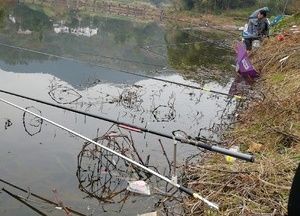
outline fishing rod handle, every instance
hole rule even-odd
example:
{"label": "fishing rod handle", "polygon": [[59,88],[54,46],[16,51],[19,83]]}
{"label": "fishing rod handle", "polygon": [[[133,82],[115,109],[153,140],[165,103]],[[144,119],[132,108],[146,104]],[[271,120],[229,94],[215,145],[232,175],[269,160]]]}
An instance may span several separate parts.
{"label": "fishing rod handle", "polygon": [[211,149],[212,151],[220,153],[226,155],[234,157],[240,159],[245,160],[249,162],[255,162],[255,157],[253,155],[247,154],[240,152],[238,152],[227,149],[217,146],[212,146]]}
{"label": "fishing rod handle", "polygon": [[228,149],[215,145],[211,145],[201,142],[193,140],[181,138],[179,137],[175,137],[176,140],[182,142],[180,143],[185,143],[193,145],[197,147],[201,148],[214,152],[229,156],[231,156],[238,159],[244,160],[249,162],[253,162],[255,161],[255,157],[252,155],[234,151]]}

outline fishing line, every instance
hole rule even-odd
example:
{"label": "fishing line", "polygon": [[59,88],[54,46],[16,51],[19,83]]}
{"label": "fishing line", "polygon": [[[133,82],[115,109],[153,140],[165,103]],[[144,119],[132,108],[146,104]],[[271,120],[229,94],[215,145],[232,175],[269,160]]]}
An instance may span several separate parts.
{"label": "fishing line", "polygon": [[232,97],[236,99],[240,99],[243,100],[247,98],[238,95],[234,95],[209,89],[209,88],[195,86],[177,82],[164,79],[156,77],[153,77],[148,75],[140,74],[133,72],[120,69],[116,69],[106,66],[102,65],[83,61],[68,57],[61,56],[44,52],[39,51],[21,47],[11,45],[0,42],[0,45],[11,48],[39,54],[62,59],[79,63],[86,64],[106,69],[108,69],[136,76],[145,78],[159,81],[167,83],[173,84],[184,87],[200,90],[216,94],[222,95],[228,97]]}
{"label": "fishing line", "polygon": [[209,145],[206,143],[212,143],[220,145],[221,143],[216,141],[207,139],[202,137],[197,137],[198,140],[194,140],[183,138],[178,136],[174,133],[173,135],[168,135],[161,132],[155,131],[145,128],[134,125],[128,123],[115,120],[105,117],[85,112],[56,104],[41,100],[18,94],[0,89],[0,92],[18,97],[26,99],[47,105],[65,110],[80,114],[112,123],[116,124],[120,127],[131,131],[148,133],[169,139],[176,140],[182,143],[185,143],[191,145],[211,151],[223,154],[251,162],[254,162],[254,156],[238,152],[231,151],[227,149],[220,147],[216,145]]}
{"label": "fishing line", "polygon": [[1,101],[7,104],[25,112],[27,112],[37,117],[42,119],[47,122],[53,125],[74,135],[88,142],[92,143],[97,146],[123,159],[155,176],[167,182],[177,188],[181,191],[184,192],[189,195],[204,202],[205,203],[210,207],[215,209],[218,210],[219,208],[217,204],[211,202],[197,193],[188,188],[185,187],[177,183],[175,183],[171,180],[164,176],[154,171],[149,168],[144,166],[137,162],[127,157],[120,153],[116,152],[113,150],[99,143],[98,143],[93,140],[82,135],[70,129],[44,117],[40,115],[34,113],[24,108],[1,98],[0,97],[0,101]]}
{"label": "fishing line", "polygon": [[228,45],[224,44],[221,45],[221,42],[215,42],[208,40],[210,39],[205,40],[204,38],[202,39],[203,38],[202,37],[198,37],[195,35],[189,34],[192,36],[198,38],[203,40],[200,41],[186,42],[175,43],[161,44],[152,44],[146,45],[143,47],[141,47],[145,49],[154,48],[167,47],[183,45],[192,45],[205,42],[211,43],[217,45],[219,46],[217,47],[224,48],[232,48]]}
{"label": "fishing line", "polygon": [[[165,67],[165,65],[160,64],[156,64],[144,62],[132,60],[120,58],[119,57],[115,57],[102,55],[96,55],[94,56],[99,57],[113,60],[117,60],[125,62],[140,64],[144,65],[153,66],[161,67]],[[89,53],[83,53],[86,54],[91,54]]]}
{"label": "fishing line", "polygon": [[[228,34],[234,36],[239,36],[239,33],[234,32],[231,30],[227,30],[223,28],[219,28],[215,26],[210,25],[207,23],[208,24],[199,25],[201,24],[196,24],[197,27],[201,27],[208,28],[215,30],[216,30],[227,33]],[[166,17],[165,19],[171,21],[175,21],[185,23],[192,24],[191,22],[183,20],[178,19],[174,20],[171,19]]]}

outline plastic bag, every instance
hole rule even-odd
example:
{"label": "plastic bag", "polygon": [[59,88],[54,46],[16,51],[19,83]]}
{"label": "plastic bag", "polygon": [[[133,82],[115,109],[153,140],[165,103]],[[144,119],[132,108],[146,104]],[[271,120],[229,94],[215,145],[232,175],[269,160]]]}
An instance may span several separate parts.
{"label": "plastic bag", "polygon": [[129,184],[127,188],[127,190],[132,192],[141,194],[146,195],[150,195],[150,189],[149,185],[145,182],[140,180],[140,181],[127,182],[129,183]]}

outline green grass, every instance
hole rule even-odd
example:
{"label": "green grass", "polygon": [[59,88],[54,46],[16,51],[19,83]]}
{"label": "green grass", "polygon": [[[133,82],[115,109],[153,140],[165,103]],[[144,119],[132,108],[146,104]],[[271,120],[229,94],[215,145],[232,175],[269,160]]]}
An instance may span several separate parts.
{"label": "green grass", "polygon": [[273,28],[272,32],[274,33],[278,33],[282,31],[282,30],[290,27],[294,25],[300,25],[300,13],[298,13],[291,16],[288,16],[286,17],[275,26]]}
{"label": "green grass", "polygon": [[274,85],[278,84],[284,81],[285,77],[286,76],[282,73],[276,73],[272,75],[270,79],[271,83]]}

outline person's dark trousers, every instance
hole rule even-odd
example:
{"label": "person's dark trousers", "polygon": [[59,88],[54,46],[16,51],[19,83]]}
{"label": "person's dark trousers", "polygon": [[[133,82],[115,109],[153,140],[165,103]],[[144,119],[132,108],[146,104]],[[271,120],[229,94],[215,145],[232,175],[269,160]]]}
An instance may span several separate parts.
{"label": "person's dark trousers", "polygon": [[252,43],[254,39],[252,38],[246,38],[245,37],[244,42],[246,46],[246,48],[248,51],[252,50]]}
{"label": "person's dark trousers", "polygon": [[290,192],[288,204],[288,216],[299,216],[300,214],[300,163],[296,171],[292,185]]}

